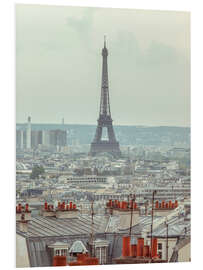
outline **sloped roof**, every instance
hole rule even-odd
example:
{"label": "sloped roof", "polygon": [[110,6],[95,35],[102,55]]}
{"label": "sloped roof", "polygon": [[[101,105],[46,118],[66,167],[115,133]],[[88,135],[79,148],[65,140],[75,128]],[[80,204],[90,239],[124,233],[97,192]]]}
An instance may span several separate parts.
{"label": "sloped roof", "polygon": [[[181,218],[177,217],[173,217],[172,219],[168,221],[168,237],[177,237],[185,235],[190,235],[190,221],[184,221],[184,217]],[[163,222],[161,225],[156,228],[153,232],[153,235],[157,237],[166,237],[167,231],[166,225]]]}
{"label": "sloped roof", "polygon": [[[37,237],[58,236],[86,234],[90,234],[91,230],[92,223],[90,215],[79,215],[79,217],[78,218],[66,219],[58,219],[55,217],[46,217],[40,216],[34,217],[31,219],[33,220],[28,223],[28,232],[23,234],[26,237]],[[103,215],[95,215],[94,218],[94,223],[93,228],[94,232],[104,232],[108,221],[108,218]],[[17,222],[16,227],[16,229],[17,233],[22,234],[19,229],[19,225]]]}
{"label": "sloped roof", "polygon": [[54,242],[54,243],[49,245],[49,247],[55,248],[55,247],[59,248],[57,247],[67,247],[68,249],[68,247],[67,243],[61,242],[62,241],[58,241]]}
{"label": "sloped roof", "polygon": [[190,243],[190,240],[191,242],[190,236],[186,236],[186,238],[179,239],[177,242],[171,257],[170,262],[178,262],[178,251],[185,246]]}

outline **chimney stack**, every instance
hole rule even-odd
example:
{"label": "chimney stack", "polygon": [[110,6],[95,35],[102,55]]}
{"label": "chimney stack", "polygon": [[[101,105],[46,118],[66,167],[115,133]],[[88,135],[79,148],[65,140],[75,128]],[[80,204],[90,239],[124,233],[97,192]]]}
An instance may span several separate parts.
{"label": "chimney stack", "polygon": [[21,219],[22,220],[18,221],[19,226],[19,230],[24,233],[27,233],[28,231],[28,221],[25,220],[25,216],[23,212],[21,215]]}
{"label": "chimney stack", "polygon": [[24,220],[26,221],[30,221],[31,219],[31,210],[29,210],[29,204],[27,204],[24,206],[20,205],[22,204],[20,202],[16,207],[16,221],[21,221],[22,214],[24,214]]}
{"label": "chimney stack", "polygon": [[123,238],[123,242],[122,255],[123,257],[127,257],[130,256],[130,249],[131,251],[130,242],[130,236],[124,236]]}
{"label": "chimney stack", "polygon": [[120,229],[126,229],[130,227],[131,213],[133,207],[132,222],[132,226],[133,226],[139,222],[140,210],[136,202],[133,202],[132,199],[129,203],[125,201],[121,201],[115,200],[116,201],[109,200],[106,205],[106,212],[113,215],[121,217],[120,218]]}
{"label": "chimney stack", "polygon": [[173,211],[176,208],[178,207],[178,201],[172,202],[170,199],[168,202],[162,201],[160,204],[157,200],[156,202],[154,210],[154,215],[159,216],[166,216],[171,212],[169,211]]}
{"label": "chimney stack", "polygon": [[152,252],[151,250],[152,254],[152,258],[157,257],[157,238],[153,238],[152,241]]}
{"label": "chimney stack", "polygon": [[67,260],[66,256],[54,256],[53,259],[53,266],[67,266]]}
{"label": "chimney stack", "polygon": [[55,213],[53,205],[48,204],[46,200],[44,204],[44,205],[41,210],[41,212],[42,216],[46,217],[48,216],[52,216],[50,217],[55,216]]}
{"label": "chimney stack", "polygon": [[27,233],[28,231],[28,222],[31,221],[31,210],[29,210],[29,205],[27,202],[24,207],[19,203],[16,207],[16,221],[18,225],[19,230],[24,233]]}
{"label": "chimney stack", "polygon": [[77,205],[72,202],[68,203],[70,204],[65,205],[65,202],[59,203],[61,202],[58,202],[58,206],[55,212],[56,218],[78,218],[79,210],[77,209]]}
{"label": "chimney stack", "polygon": [[132,244],[131,246],[130,255],[132,257],[136,257],[137,255],[137,245],[136,244]]}
{"label": "chimney stack", "polygon": [[138,238],[137,251],[137,256],[139,257],[143,256],[144,242],[144,238]]}

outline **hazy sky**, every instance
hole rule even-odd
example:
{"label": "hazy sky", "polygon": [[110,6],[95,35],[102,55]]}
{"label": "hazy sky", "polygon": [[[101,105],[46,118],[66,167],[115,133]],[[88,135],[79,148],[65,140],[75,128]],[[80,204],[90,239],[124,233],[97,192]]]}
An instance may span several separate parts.
{"label": "hazy sky", "polygon": [[108,63],[109,71],[109,83],[111,110],[114,125],[154,125],[190,126],[190,14],[185,12],[151,11],[124,9],[87,8],[32,5],[16,5],[16,117],[17,123],[25,122],[29,114],[35,123],[61,123],[61,119],[65,117],[65,123],[88,124],[96,124],[99,112],[102,62],[101,51],[103,44],[103,36],[107,35],[107,47],[109,51]]}

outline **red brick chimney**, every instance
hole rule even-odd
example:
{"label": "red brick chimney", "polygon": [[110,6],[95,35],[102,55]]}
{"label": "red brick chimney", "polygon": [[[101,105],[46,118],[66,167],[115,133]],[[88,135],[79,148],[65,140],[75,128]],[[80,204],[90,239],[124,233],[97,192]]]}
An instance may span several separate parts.
{"label": "red brick chimney", "polygon": [[130,236],[124,236],[123,238],[123,242],[122,255],[123,257],[127,257],[130,256],[130,249],[131,251],[130,242]]}
{"label": "red brick chimney", "polygon": [[24,213],[23,218],[25,221],[30,221],[31,219],[31,210],[29,208],[29,204],[26,203],[25,206],[21,206],[23,205],[19,203],[16,207],[16,221],[21,221],[22,217],[22,213],[23,215]]}
{"label": "red brick chimney", "polygon": [[31,210],[29,208],[29,204],[27,203],[23,206],[20,202],[16,207],[16,223],[17,221],[18,228],[21,232],[26,233],[28,232],[28,226],[29,220],[30,222],[32,218],[31,217]]}
{"label": "red brick chimney", "polygon": [[54,256],[53,259],[53,266],[66,266],[67,265],[66,256]]}
{"label": "red brick chimney", "polygon": [[138,238],[137,249],[137,255],[138,257],[143,256],[144,244],[144,238]]}
{"label": "red brick chimney", "polygon": [[152,258],[156,258],[157,256],[157,238],[153,238],[152,241]]}
{"label": "red brick chimney", "polygon": [[60,203],[59,201],[58,206],[55,212],[56,218],[77,218],[79,213],[79,210],[77,209],[77,205],[72,202],[68,203],[70,204],[65,205],[65,202]]}
{"label": "red brick chimney", "polygon": [[131,211],[133,206],[132,225],[133,226],[139,222],[140,210],[136,202],[133,202],[132,200],[129,202],[125,201],[119,202],[121,201],[115,200],[116,201],[109,200],[106,205],[107,214],[108,213],[112,215],[119,216],[120,218],[120,229],[126,229],[130,227],[131,213]]}

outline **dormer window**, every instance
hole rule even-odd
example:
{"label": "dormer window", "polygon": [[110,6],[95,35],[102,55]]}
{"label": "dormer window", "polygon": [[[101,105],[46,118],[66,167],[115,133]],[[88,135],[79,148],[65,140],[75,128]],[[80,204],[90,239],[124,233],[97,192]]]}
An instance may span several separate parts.
{"label": "dormer window", "polygon": [[54,260],[55,255],[56,256],[65,256],[67,259],[69,246],[67,243],[61,242],[55,242],[55,243],[48,245],[48,247],[51,251],[51,253]]}
{"label": "dormer window", "polygon": [[55,256],[67,256],[67,250],[69,249],[55,249],[54,252],[55,250],[54,254],[55,252]]}
{"label": "dormer window", "polygon": [[79,240],[78,240],[76,241],[72,244],[72,245],[69,250],[69,255],[68,260],[71,261],[75,261],[77,257],[78,254],[87,254],[88,252],[88,251],[83,242]]}

